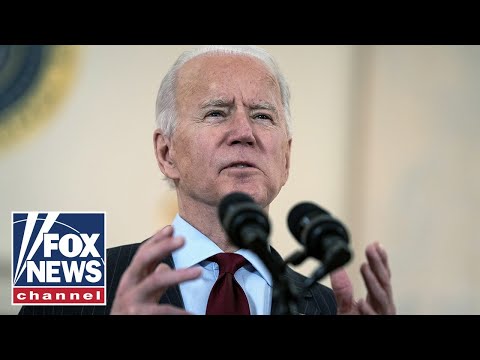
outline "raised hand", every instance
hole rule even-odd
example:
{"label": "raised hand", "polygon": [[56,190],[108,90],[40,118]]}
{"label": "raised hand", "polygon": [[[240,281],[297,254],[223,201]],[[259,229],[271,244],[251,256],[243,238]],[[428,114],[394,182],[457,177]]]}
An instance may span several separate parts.
{"label": "raised hand", "polygon": [[156,315],[165,314],[179,315],[189,313],[182,309],[166,304],[158,304],[159,300],[165,292],[167,288],[188,280],[194,279],[200,276],[202,269],[197,267],[176,270],[171,268],[166,264],[160,261],[185,244],[183,237],[173,237],[173,228],[169,225],[160,230],[152,237],[139,247],[129,266],[122,276],[112,306],[111,314],[152,314]]}
{"label": "raised hand", "polygon": [[376,315],[374,314],[392,315],[396,314],[396,308],[394,303],[391,282],[391,272],[389,267],[387,254],[384,248],[378,243],[368,244],[365,252],[368,261],[361,265],[361,273],[367,289],[367,295],[365,299],[354,300],[353,287],[346,271],[342,268],[337,270],[330,275],[332,288],[335,294],[338,310],[338,314],[345,314]]}

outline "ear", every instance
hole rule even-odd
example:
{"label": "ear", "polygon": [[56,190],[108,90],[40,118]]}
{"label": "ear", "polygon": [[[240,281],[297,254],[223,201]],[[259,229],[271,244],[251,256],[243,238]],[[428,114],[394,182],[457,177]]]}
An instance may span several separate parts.
{"label": "ear", "polygon": [[172,148],[172,144],[171,140],[162,133],[160,129],[156,129],[154,132],[153,137],[154,146],[157,163],[160,169],[165,176],[173,180],[178,178],[178,171],[175,165],[175,156],[174,152]]}
{"label": "ear", "polygon": [[292,139],[291,137],[288,141],[287,146],[285,152],[285,172],[284,185],[288,179],[289,175],[290,163],[291,151]]}

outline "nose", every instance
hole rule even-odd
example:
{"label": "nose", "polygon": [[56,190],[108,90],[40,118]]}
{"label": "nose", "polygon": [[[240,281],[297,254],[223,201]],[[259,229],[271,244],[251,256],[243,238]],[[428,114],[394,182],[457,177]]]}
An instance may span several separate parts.
{"label": "nose", "polygon": [[256,140],[254,134],[253,124],[251,120],[248,115],[243,111],[238,111],[232,119],[230,126],[228,138],[228,144],[231,145],[240,144],[252,146],[255,144]]}

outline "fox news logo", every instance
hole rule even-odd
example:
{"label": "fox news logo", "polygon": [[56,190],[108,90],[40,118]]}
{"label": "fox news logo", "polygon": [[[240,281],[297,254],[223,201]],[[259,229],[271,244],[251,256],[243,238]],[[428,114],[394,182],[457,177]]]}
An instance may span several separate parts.
{"label": "fox news logo", "polygon": [[106,298],[105,261],[106,257],[105,236],[105,213],[32,212],[12,212],[12,305],[106,305]]}

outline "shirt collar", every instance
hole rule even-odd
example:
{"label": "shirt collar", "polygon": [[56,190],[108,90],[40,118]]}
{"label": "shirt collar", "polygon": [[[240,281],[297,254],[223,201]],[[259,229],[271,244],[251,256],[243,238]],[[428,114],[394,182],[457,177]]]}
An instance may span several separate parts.
{"label": "shirt collar", "polygon": [[[174,236],[182,236],[185,238],[185,242],[184,246],[174,251],[172,255],[176,268],[185,268],[193,266],[213,255],[223,252],[216,244],[177,214],[172,223],[174,231]],[[260,274],[269,285],[272,286],[272,278],[270,273],[261,259],[253,252],[247,249],[240,249],[235,252],[245,257]]]}

